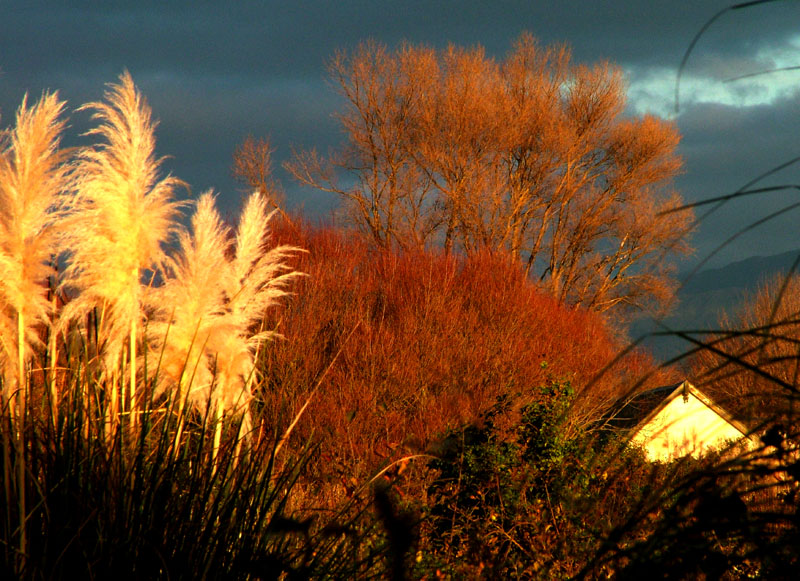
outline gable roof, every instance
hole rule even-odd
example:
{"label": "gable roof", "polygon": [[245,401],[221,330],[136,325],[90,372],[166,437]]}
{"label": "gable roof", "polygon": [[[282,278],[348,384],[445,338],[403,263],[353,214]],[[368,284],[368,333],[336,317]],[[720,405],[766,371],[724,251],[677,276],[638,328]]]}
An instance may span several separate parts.
{"label": "gable roof", "polygon": [[744,441],[745,449],[751,449],[754,444],[758,445],[759,439],[720,404],[687,381],[645,391],[623,400],[616,408],[616,412],[606,424],[613,428],[624,430],[628,441],[642,447],[647,458],[654,461],[669,461],[688,455],[698,457],[713,449]]}
{"label": "gable roof", "polygon": [[692,395],[741,433],[743,437],[749,437],[751,431],[722,406],[712,398],[698,389],[687,380],[676,384],[656,388],[636,394],[622,401],[609,421],[610,425],[618,429],[629,430],[636,432],[636,428],[646,425],[674,400],[679,397],[686,399]]}

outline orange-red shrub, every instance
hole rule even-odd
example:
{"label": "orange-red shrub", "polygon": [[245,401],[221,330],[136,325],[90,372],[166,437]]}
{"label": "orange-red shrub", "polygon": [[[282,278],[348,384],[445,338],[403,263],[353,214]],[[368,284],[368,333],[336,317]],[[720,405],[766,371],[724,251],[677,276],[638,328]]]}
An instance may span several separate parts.
{"label": "orange-red shrub", "polygon": [[[286,339],[274,343],[264,354],[260,366],[264,375],[263,412],[278,436],[286,428],[328,366],[333,362],[293,436],[301,442],[313,434],[322,441],[321,453],[328,466],[347,466],[348,476],[363,477],[386,457],[424,449],[447,428],[473,420],[502,394],[516,395],[520,404],[536,399],[548,376],[570,380],[579,393],[622,349],[599,315],[566,307],[536,289],[517,265],[489,252],[468,259],[431,252],[402,253],[372,248],[353,235],[326,227],[280,226],[274,236],[278,242],[295,244],[309,250],[296,267],[310,275],[296,286],[286,308],[273,314],[270,322]],[[649,357],[639,353],[624,358],[579,397],[585,410],[601,409],[603,402],[621,394],[653,367]]]}

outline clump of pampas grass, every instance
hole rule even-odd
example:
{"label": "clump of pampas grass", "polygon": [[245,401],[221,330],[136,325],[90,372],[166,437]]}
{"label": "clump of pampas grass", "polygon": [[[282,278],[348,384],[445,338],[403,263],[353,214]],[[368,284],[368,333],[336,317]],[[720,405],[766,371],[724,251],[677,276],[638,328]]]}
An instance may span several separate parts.
{"label": "clump of pampas grass", "polygon": [[[298,541],[282,529],[291,488],[310,457],[311,448],[286,469],[275,470],[273,446],[265,439],[237,454],[251,423],[250,410],[259,348],[273,333],[262,329],[264,311],[287,292],[287,286],[296,275],[286,263],[294,247],[267,248],[269,216],[265,199],[256,194],[248,199],[236,230],[223,224],[210,193],[198,198],[190,229],[178,222],[182,204],[173,197],[182,181],[159,173],[150,111],[127,72],[105,94],[104,102],[85,105],[98,125],[88,135],[98,137],[98,145],[67,151],[59,149],[64,103],[51,93],[32,106],[24,99],[12,128],[0,133],[0,479],[0,570],[9,578],[89,577],[144,576],[250,577],[258,560],[278,559],[292,569],[329,571],[334,560],[347,568],[346,542],[332,546],[324,534],[317,543],[326,553],[306,550],[310,538]],[[212,423],[181,439],[185,415],[212,417]],[[176,430],[173,413],[155,414],[152,397],[181,408]],[[218,453],[224,427],[232,437],[231,454]],[[58,385],[55,380],[56,338],[63,340]],[[236,515],[221,528],[219,514]],[[122,430],[128,408],[131,431]]]}
{"label": "clump of pampas grass", "polygon": [[148,329],[152,337],[151,351],[160,361],[157,382],[158,393],[169,392],[178,400],[179,429],[176,441],[180,439],[185,406],[206,415],[212,405],[216,422],[214,452],[219,448],[223,419],[227,411],[240,418],[240,429],[246,434],[251,424],[249,408],[257,349],[275,333],[254,329],[263,319],[265,311],[287,293],[287,284],[300,274],[287,267],[286,259],[300,249],[283,245],[267,251],[268,225],[271,217],[264,199],[257,192],[247,199],[234,239],[216,211],[213,194],[207,192],[198,199],[191,225],[192,232],[180,232],[180,255],[168,261],[166,280],[149,294],[153,315]]}
{"label": "clump of pampas grass", "polygon": [[[143,319],[142,303],[146,287],[141,283],[144,272],[162,267],[166,257],[164,246],[174,232],[180,203],[173,200],[175,189],[184,183],[171,176],[159,179],[160,159],[155,157],[154,127],[149,108],[127,71],[105,94],[105,102],[89,103],[81,108],[92,110],[99,125],[88,133],[102,138],[104,143],[81,150],[76,166],[76,191],[69,232],[70,263],[65,272],[67,285],[79,293],[66,305],[63,315],[65,321],[75,320],[96,309],[98,320],[98,347],[101,351],[101,360],[112,385],[110,406],[112,415],[117,408],[118,371],[128,366],[131,408],[136,406],[137,346]],[[124,406],[125,394],[123,389],[122,400]]]}

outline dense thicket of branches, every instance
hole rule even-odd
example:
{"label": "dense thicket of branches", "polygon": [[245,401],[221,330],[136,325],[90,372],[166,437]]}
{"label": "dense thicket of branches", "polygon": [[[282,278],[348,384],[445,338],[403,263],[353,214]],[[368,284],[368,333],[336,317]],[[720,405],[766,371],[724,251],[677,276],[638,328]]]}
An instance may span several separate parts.
{"label": "dense thicket of branches", "polygon": [[723,317],[720,332],[705,338],[705,347],[692,357],[693,374],[729,408],[756,426],[763,422],[786,421],[794,422],[796,412],[798,378],[800,374],[800,275],[795,273],[790,276],[778,276],[767,282],[755,293],[745,301],[733,318]]}
{"label": "dense thicket of branches", "polygon": [[[598,313],[570,309],[536,289],[518,267],[503,257],[485,252],[466,257],[435,252],[398,252],[392,249],[373,250],[359,236],[336,229],[311,227],[300,218],[290,224],[278,222],[273,241],[307,249],[294,266],[309,275],[298,280],[284,310],[272,312],[265,328],[278,328],[285,340],[273,343],[263,354],[259,371],[265,386],[262,413],[276,426],[288,425],[323,373],[325,386],[316,393],[295,433],[301,446],[316,433],[327,434],[320,446],[323,472],[341,468],[348,478],[366,476],[380,466],[381,454],[401,443],[407,453],[423,451],[444,432],[463,422],[473,422],[499,398],[514,398],[519,406],[540,400],[537,385],[547,385],[548,377],[569,378],[578,390],[569,425],[589,426],[618,398],[627,393],[646,375],[651,388],[678,380],[671,370],[657,370],[650,357],[637,349],[617,359],[621,346]],[[601,378],[597,376],[606,366],[611,366]],[[335,365],[326,371],[335,355]]]}
{"label": "dense thicket of branches", "polygon": [[624,118],[625,88],[620,71],[606,63],[591,66],[575,65],[565,47],[541,48],[530,35],[521,36],[503,62],[488,58],[482,48],[437,50],[404,44],[394,52],[377,43],[364,43],[351,53],[338,53],[330,64],[330,75],[347,104],[339,116],[346,138],[344,145],[327,158],[313,151],[298,153],[287,167],[301,183],[339,194],[346,201],[356,225],[381,246],[417,247],[438,245],[471,253],[483,248],[505,251],[522,260],[530,274],[561,300],[601,311],[622,307],[642,308],[669,297],[672,284],[665,254],[687,252],[685,240],[691,213],[664,213],[682,203],[668,185],[682,165],[675,151],[680,137],[672,124],[652,117]]}

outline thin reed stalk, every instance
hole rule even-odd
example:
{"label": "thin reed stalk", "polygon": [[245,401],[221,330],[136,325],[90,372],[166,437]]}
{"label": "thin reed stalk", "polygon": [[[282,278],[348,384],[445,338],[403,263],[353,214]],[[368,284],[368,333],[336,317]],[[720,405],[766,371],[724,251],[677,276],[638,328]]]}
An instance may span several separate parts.
{"label": "thin reed stalk", "polygon": [[[57,424],[58,408],[57,377],[57,334],[53,325],[51,325],[49,330],[48,353],[50,365],[49,374],[49,393],[50,407],[53,429]],[[52,309],[55,314],[57,303],[57,296],[55,290],[55,282],[52,287]]]}

